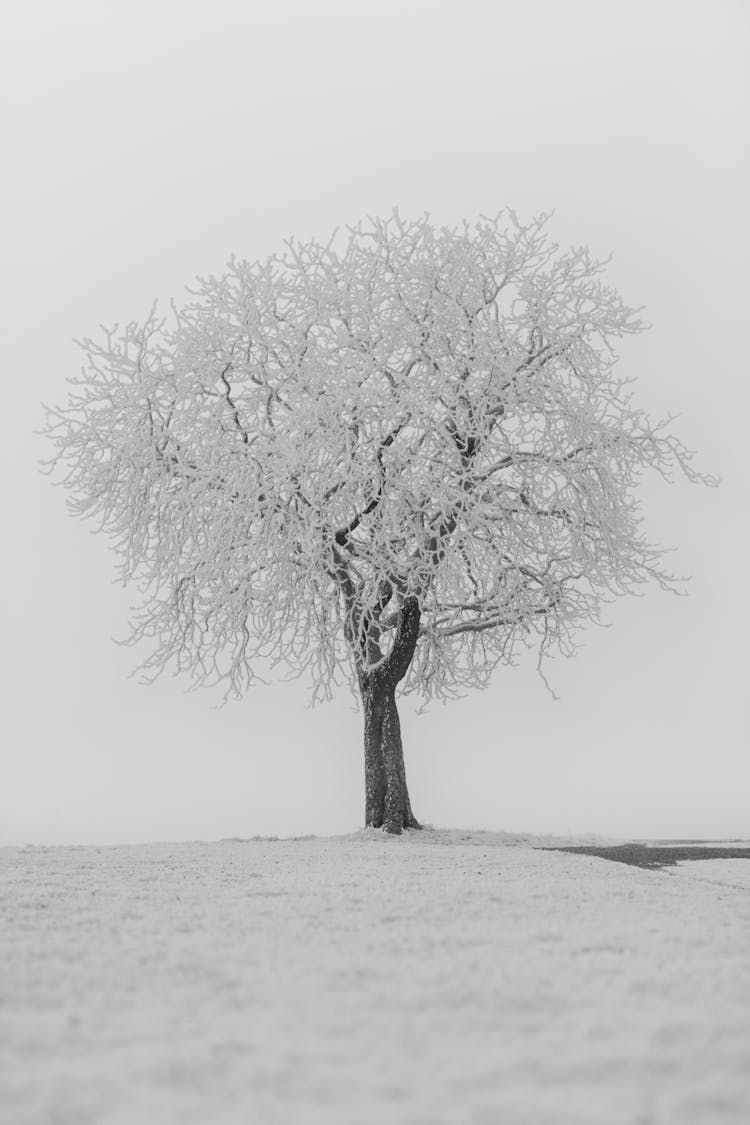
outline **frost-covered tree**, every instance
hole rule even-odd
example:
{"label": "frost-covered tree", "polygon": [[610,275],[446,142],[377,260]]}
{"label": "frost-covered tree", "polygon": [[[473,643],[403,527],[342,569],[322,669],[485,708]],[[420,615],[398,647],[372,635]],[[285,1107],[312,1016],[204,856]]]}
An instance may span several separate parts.
{"label": "frost-covered tree", "polygon": [[583,248],[562,251],[547,235],[548,215],[523,224],[512,211],[457,229],[436,229],[429,220],[373,219],[324,244],[288,242],[284,253],[259,264],[232,259],[223,277],[200,279],[185,307],[83,341],[86,361],[66,407],[48,411],[48,428],[73,515],[95,518],[113,538],[124,580],[136,580],[143,596],[130,639],[150,641],[146,675],[171,667],[240,696],[269,664],[309,675],[315,700],[346,680],[362,700],[367,824],[394,832],[418,826],[407,794],[396,691],[443,697],[486,685],[497,665],[512,662],[519,644],[536,645],[541,659],[552,648],[572,653],[576,628],[597,616],[603,601],[651,579],[670,586],[657,550],[644,540],[634,491],[643,468],[668,476],[675,466],[696,479],[688,449],[631,403],[626,380],[616,374],[613,341],[644,326],[601,277],[604,267]]}

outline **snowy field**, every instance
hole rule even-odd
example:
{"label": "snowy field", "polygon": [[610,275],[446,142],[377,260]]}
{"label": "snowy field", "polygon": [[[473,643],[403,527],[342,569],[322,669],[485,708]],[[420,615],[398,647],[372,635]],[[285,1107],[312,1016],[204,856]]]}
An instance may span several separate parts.
{"label": "snowy field", "polygon": [[750,862],[741,859],[691,862],[654,872],[596,858],[536,850],[547,841],[496,834],[429,830],[396,838],[365,831],[347,837],[137,846],[0,849],[0,1119],[3,1125],[397,1125],[746,1125],[750,1120]]}

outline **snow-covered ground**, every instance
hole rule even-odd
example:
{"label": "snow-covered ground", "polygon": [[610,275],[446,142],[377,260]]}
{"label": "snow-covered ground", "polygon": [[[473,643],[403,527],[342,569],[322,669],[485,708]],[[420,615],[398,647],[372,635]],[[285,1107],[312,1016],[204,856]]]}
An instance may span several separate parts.
{"label": "snow-covered ground", "polygon": [[317,1125],[650,1125],[746,1125],[750,1120],[750,862],[743,859],[687,863],[654,872],[590,857],[537,850],[544,841],[498,834],[428,831],[393,838],[365,831],[346,837],[113,847],[0,849],[0,1119],[4,1125]]}

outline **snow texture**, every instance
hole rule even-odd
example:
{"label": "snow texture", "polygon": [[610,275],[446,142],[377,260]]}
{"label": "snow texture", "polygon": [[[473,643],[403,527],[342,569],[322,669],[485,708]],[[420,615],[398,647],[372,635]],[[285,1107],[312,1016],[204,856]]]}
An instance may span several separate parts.
{"label": "snow texture", "polygon": [[4,1125],[372,1125],[386,1121],[401,1125],[717,1125],[750,1122],[750,865],[744,859],[687,863],[656,872],[585,856],[538,850],[546,841],[500,834],[428,831],[390,838],[370,829],[348,837],[109,847],[36,847],[0,850],[0,1117]]}

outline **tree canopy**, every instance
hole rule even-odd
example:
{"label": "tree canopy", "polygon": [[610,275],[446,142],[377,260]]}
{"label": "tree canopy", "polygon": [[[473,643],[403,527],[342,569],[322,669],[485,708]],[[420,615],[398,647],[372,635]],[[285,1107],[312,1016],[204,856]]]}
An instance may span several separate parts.
{"label": "tree canopy", "polygon": [[429,219],[371,219],[324,243],[288,241],[284,253],[259,263],[232,259],[223,276],[200,279],[184,305],[83,341],[86,361],[66,407],[49,411],[49,430],[76,515],[96,518],[114,540],[124,579],[137,579],[144,599],[133,623],[133,638],[152,642],[144,667],[155,673],[169,666],[240,694],[255,678],[258,660],[310,673],[316,699],[388,659],[406,606],[419,606],[418,641],[402,687],[431,698],[486,684],[498,663],[511,661],[520,641],[572,652],[576,627],[598,615],[602,601],[650,579],[668,584],[657,549],[644,540],[634,487],[645,466],[667,475],[676,465],[694,478],[690,451],[631,402],[628,379],[617,373],[613,341],[644,328],[637,312],[601,281],[604,267],[583,248],[563,250],[549,238],[546,214],[524,224],[512,211],[456,229],[436,229]]}

